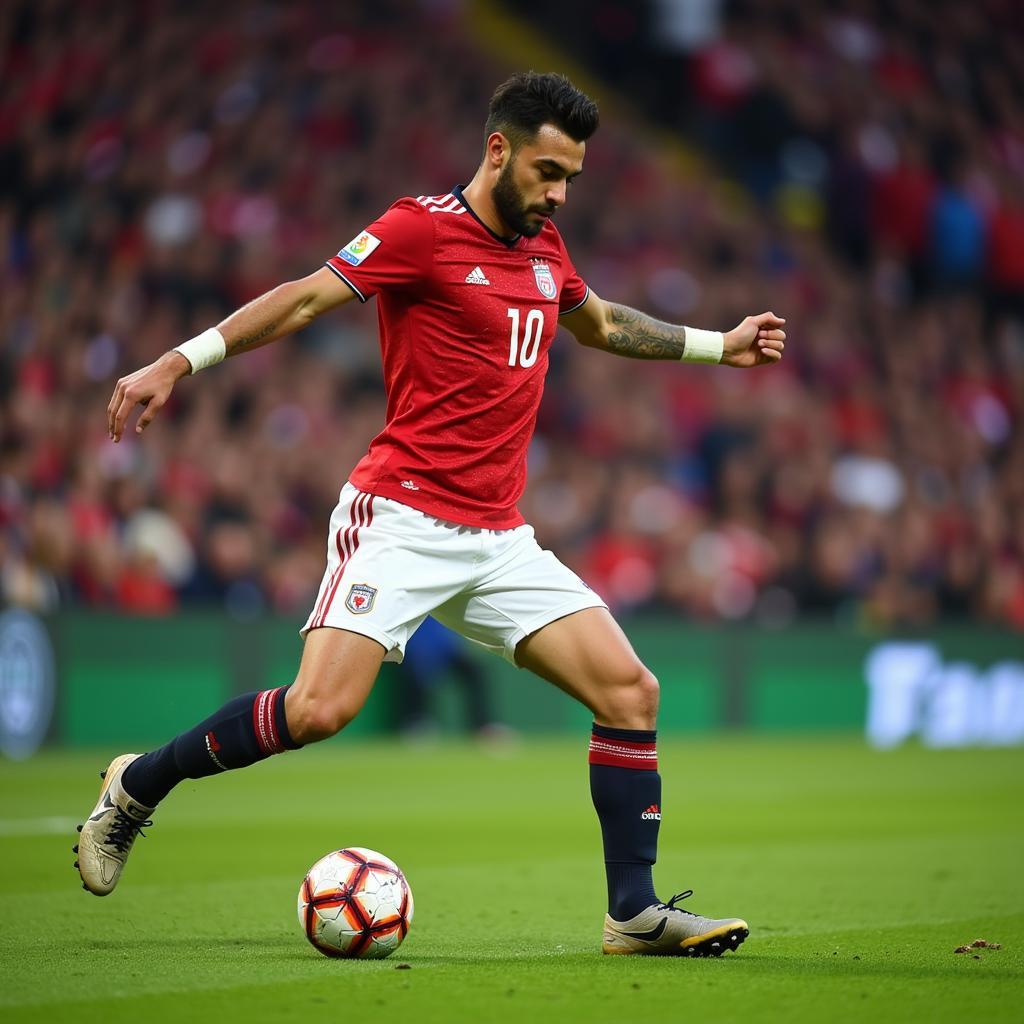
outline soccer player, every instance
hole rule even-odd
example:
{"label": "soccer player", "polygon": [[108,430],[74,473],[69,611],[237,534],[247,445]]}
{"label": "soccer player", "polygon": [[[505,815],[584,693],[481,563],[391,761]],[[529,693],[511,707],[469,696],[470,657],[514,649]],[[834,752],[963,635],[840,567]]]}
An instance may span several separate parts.
{"label": "soccer player", "polygon": [[709,919],[676,906],[689,892],[659,902],[652,883],[662,803],[655,739],[659,688],[598,595],[538,543],[517,509],[551,344],[559,322],[583,345],[619,356],[752,367],[777,362],[784,349],[783,320],[768,312],[748,317],[727,334],[664,323],[595,294],[579,275],[552,220],[583,167],[585,144],[598,125],[597,106],[561,75],[517,73],[496,90],[489,107],[482,160],[470,183],[441,195],[400,199],[309,277],[277,286],[206,331],[117,382],[108,410],[109,436],[119,442],[135,406],[145,406],[134,429],[140,434],[152,421],[181,377],[293,333],[336,306],[376,297],[387,400],[386,423],[342,488],[329,527],[326,568],[317,600],[303,628],[304,650],[292,685],[237,697],[198,725],[148,754],[121,754],[107,767],[99,802],[81,830],[77,862],[85,888],[100,896],[113,891],[140,828],[177,783],[232,770],[336,734],[359,713],[385,660],[400,661],[407,641],[428,614],[583,702],[595,717],[588,755],[592,799],[601,824],[608,891],[602,950],[617,954],[717,955],[742,943],[749,929],[739,918]]}

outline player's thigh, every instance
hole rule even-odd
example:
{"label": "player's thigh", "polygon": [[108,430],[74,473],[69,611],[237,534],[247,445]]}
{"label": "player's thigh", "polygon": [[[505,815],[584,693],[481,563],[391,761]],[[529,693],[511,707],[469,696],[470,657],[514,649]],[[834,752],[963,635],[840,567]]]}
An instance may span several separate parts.
{"label": "player's thigh", "polygon": [[297,742],[307,742],[333,735],[356,716],[363,706],[372,689],[387,651],[381,643],[364,635],[333,627],[322,627],[311,630],[305,637],[302,657],[297,675],[286,696],[286,716],[292,736]]}
{"label": "player's thigh", "polygon": [[598,723],[620,728],[649,729],[654,727],[658,706],[658,684],[652,673],[643,665],[626,636],[606,607],[582,610],[551,622],[523,639],[516,647],[516,663],[557,686],[589,708]]}
{"label": "player's thigh", "polygon": [[552,682],[590,708],[599,723],[625,728],[652,728],[657,709],[658,683],[639,659],[600,597],[549,551],[541,550],[528,526],[493,538],[489,546],[489,557],[477,583],[433,612],[436,618],[473,641]]}

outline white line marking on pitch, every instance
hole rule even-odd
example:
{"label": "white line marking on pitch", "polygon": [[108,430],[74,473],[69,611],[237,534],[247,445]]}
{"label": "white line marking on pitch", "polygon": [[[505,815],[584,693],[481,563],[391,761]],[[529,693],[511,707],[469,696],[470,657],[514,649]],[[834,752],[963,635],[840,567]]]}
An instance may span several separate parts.
{"label": "white line marking on pitch", "polygon": [[26,836],[56,834],[68,831],[72,833],[80,822],[79,818],[50,816],[30,819],[0,819],[0,837],[11,836]]}

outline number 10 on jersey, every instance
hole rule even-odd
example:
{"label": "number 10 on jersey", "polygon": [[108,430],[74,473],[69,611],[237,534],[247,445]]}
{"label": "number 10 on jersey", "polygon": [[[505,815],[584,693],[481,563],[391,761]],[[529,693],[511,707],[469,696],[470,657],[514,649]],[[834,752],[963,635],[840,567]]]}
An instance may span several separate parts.
{"label": "number 10 on jersey", "polygon": [[508,364],[511,367],[519,366],[525,368],[533,366],[537,358],[544,325],[544,315],[540,309],[528,309],[526,316],[521,338],[520,331],[521,311],[517,308],[508,308],[507,314],[511,321],[510,338],[510,350]]}

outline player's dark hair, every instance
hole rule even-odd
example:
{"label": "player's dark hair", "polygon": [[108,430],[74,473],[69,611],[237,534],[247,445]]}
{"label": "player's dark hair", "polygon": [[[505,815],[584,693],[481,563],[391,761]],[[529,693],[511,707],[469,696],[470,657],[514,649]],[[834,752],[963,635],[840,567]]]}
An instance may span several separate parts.
{"label": "player's dark hair", "polygon": [[542,124],[551,124],[578,142],[587,141],[598,127],[599,117],[597,105],[562,75],[555,73],[539,73],[530,71],[516,73],[497,88],[492,97],[485,126],[485,137],[499,131],[508,138],[515,149],[533,140]]}

